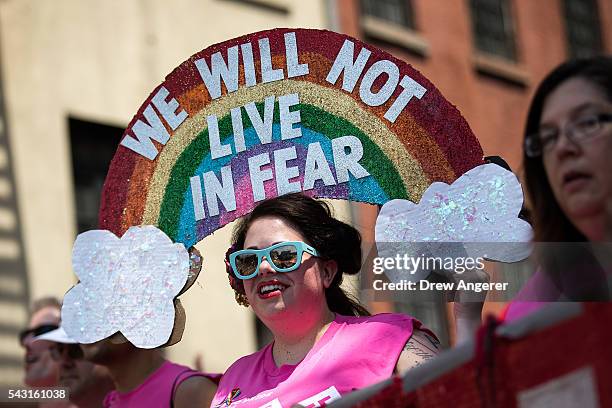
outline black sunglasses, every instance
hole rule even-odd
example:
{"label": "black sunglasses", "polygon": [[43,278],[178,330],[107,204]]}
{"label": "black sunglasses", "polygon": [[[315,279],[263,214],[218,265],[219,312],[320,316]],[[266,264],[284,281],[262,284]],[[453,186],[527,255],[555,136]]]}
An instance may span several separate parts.
{"label": "black sunglasses", "polygon": [[51,358],[55,361],[62,361],[66,356],[70,359],[74,360],[78,360],[83,358],[83,353],[81,348],[79,344],[68,344],[58,343],[53,347],[51,349]]}
{"label": "black sunglasses", "polygon": [[36,337],[49,332],[53,330],[60,328],[58,325],[50,324],[45,325],[41,325],[30,329],[26,329],[20,332],[19,336],[20,344],[23,345],[26,337],[32,335]]}

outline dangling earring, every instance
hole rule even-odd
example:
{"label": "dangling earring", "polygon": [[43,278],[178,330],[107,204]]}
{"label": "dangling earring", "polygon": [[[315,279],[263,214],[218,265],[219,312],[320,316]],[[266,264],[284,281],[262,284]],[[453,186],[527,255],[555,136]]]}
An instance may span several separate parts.
{"label": "dangling earring", "polygon": [[235,299],[238,304],[245,307],[249,307],[250,305],[248,301],[248,299],[245,294],[240,293],[236,291],[235,292]]}

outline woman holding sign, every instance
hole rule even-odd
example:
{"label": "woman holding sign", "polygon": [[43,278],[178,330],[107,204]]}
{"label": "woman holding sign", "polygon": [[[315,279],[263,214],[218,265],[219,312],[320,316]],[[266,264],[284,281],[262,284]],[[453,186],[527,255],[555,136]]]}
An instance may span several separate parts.
{"label": "woman holding sign", "polygon": [[294,405],[311,406],[330,402],[349,392],[369,385],[411,368],[437,354],[438,341],[412,317],[399,314],[370,315],[366,309],[346,294],[340,287],[344,274],[351,275],[358,273],[361,265],[361,237],[354,228],[332,217],[329,207],[325,203],[300,194],[290,194],[261,202],[248,216],[239,221],[233,235],[233,244],[225,257],[231,285],[240,304],[251,306],[258,317],[272,332],[274,341],[259,351],[238,360],[225,372],[212,406],[227,406],[239,401],[242,407],[290,407]]}
{"label": "woman holding sign", "polygon": [[[612,59],[609,55],[591,58],[567,61],[556,68],[542,81],[535,93],[528,114],[525,130],[523,158],[527,193],[532,204],[532,216],[534,223],[534,241],[542,243],[540,264],[534,275],[502,312],[501,319],[508,322],[522,318],[555,301],[601,301],[611,299],[606,269],[610,261],[600,254],[593,255],[593,250],[579,243],[608,241],[612,240],[612,180],[609,159],[612,154]],[[472,303],[455,308],[458,329],[469,327],[457,337],[469,338],[480,323],[482,304]],[[600,244],[597,248],[600,253],[607,248]]]}
{"label": "woman holding sign", "polygon": [[612,154],[612,57],[600,57],[569,61],[559,66],[545,78],[534,95],[527,119],[524,144],[524,160],[526,187],[533,205],[535,241],[558,243],[543,254],[542,268],[509,306],[504,317],[508,320],[514,320],[542,307],[547,303],[534,301],[553,301],[559,299],[586,301],[610,300],[605,267],[610,262],[596,253],[607,249],[600,245],[591,249],[578,244],[564,245],[559,243],[594,242],[610,241],[612,237],[612,174],[608,160]]}

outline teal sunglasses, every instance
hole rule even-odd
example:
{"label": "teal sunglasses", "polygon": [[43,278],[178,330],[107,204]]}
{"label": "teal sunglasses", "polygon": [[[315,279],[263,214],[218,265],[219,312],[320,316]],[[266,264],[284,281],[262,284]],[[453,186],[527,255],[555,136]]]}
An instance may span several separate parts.
{"label": "teal sunglasses", "polygon": [[290,272],[296,270],[301,264],[303,252],[305,252],[313,256],[318,257],[318,253],[314,248],[303,242],[299,241],[289,241],[278,243],[262,249],[245,249],[230,254],[229,259],[230,264],[235,275],[242,280],[247,280],[253,278],[258,274],[261,263],[264,256],[272,268],[278,272]]}

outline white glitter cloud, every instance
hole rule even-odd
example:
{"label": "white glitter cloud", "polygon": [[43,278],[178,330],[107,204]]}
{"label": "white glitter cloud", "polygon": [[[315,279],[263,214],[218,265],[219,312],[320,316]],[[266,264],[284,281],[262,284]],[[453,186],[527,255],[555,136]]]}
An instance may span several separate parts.
{"label": "white glitter cloud", "polygon": [[[484,164],[468,171],[450,185],[440,182],[431,183],[418,205],[406,200],[391,200],[382,207],[376,222],[375,235],[379,256],[395,256],[398,250],[411,256],[455,257],[459,256],[482,257],[489,260],[505,262],[515,262],[526,258],[530,253],[532,233],[531,225],[518,217],[523,203],[523,192],[515,175],[495,164]],[[424,278],[430,271],[418,270],[411,274],[412,279]],[[494,243],[516,243],[503,245]],[[405,279],[407,276],[395,277]]]}
{"label": "white glitter cloud", "polygon": [[153,226],[130,227],[120,240],[111,232],[103,230],[93,230],[80,234],[75,241],[72,254],[73,269],[79,279],[78,283],[65,294],[62,310],[62,326],[70,337],[83,344],[93,343],[104,339],[120,331],[134,346],[141,348],[155,348],[167,342],[172,332],[175,314],[173,301],[187,281],[189,272],[189,254],[182,244],[175,244],[160,230]]}

